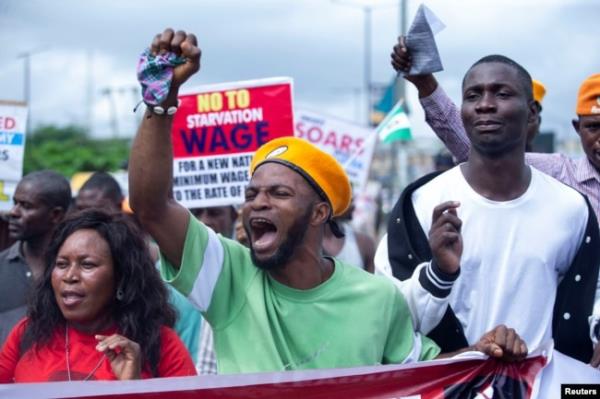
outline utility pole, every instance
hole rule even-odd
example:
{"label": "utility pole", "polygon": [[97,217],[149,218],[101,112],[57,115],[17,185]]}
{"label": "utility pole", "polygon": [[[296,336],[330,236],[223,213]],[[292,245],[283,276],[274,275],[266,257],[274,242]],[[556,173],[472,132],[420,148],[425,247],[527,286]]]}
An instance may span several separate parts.
{"label": "utility pole", "polygon": [[110,110],[110,122],[113,135],[113,138],[117,138],[119,134],[118,118],[116,105],[113,94],[113,88],[107,87],[102,90],[102,95],[106,96],[109,102]]}
{"label": "utility pole", "polygon": [[18,55],[18,58],[22,58],[24,62],[23,87],[23,100],[27,105],[28,109],[26,127],[27,133],[31,131],[31,117],[32,113],[31,100],[31,56],[42,52],[46,49],[40,48],[24,52]]}
{"label": "utility pole", "polygon": [[[110,122],[113,138],[118,138],[123,132],[120,131],[121,128],[125,129],[125,137],[130,137],[130,134],[127,129],[129,129],[127,122],[124,125],[119,123],[119,119],[117,103],[117,96],[121,105],[123,97],[130,95],[131,100],[133,105],[128,109],[133,109],[135,105],[139,102],[140,92],[138,85],[126,85],[128,84],[114,87],[106,87],[100,93],[107,98],[110,106]],[[137,127],[141,121],[143,113],[138,112],[133,114],[134,124]]]}
{"label": "utility pole", "polygon": [[331,0],[336,4],[358,8],[362,10],[364,14],[364,27],[363,38],[364,42],[363,61],[363,82],[365,97],[365,122],[368,127],[370,124],[371,96],[371,33],[372,5],[362,4],[349,1]]}
{"label": "utility pole", "polygon": [[[408,0],[399,0],[399,35],[406,35],[407,26],[407,6]],[[406,83],[404,79],[400,77],[401,78],[396,79],[395,90],[395,102],[405,97],[405,91]],[[405,111],[407,108],[405,106]]]}
{"label": "utility pole", "polygon": [[364,78],[366,94],[366,125],[370,126],[370,115],[372,106],[371,99],[372,80],[371,77],[371,41],[372,7],[370,6],[366,6],[363,8],[364,14],[364,55],[365,53],[364,62]]}
{"label": "utility pole", "polygon": [[[30,83],[31,74],[30,61],[31,53],[23,53],[24,67],[24,80],[23,89],[24,87],[23,99],[29,106],[31,94],[31,87]],[[32,113],[30,112],[27,114],[29,115]]]}
{"label": "utility pole", "polygon": [[[408,164],[408,143],[401,141],[394,141],[391,146],[392,168],[392,177],[395,171],[398,177],[394,182],[392,191],[396,196],[409,183]],[[406,99],[406,82],[404,78],[400,76],[396,79],[395,88],[395,102],[404,99],[403,108],[408,115],[409,111],[408,103]],[[399,35],[406,35],[407,27],[407,6],[408,0],[399,0]]]}
{"label": "utility pole", "polygon": [[93,121],[94,113],[93,115],[94,101],[94,81],[93,58],[93,50],[89,49],[86,53],[86,75],[87,80],[86,89],[86,119],[85,121],[88,135],[91,135],[93,127]]}
{"label": "utility pole", "polygon": [[363,34],[364,40],[364,57],[363,61],[364,65],[363,70],[364,89],[365,95],[365,112],[366,110],[365,121],[366,125],[370,127],[370,116],[372,105],[372,95],[371,58],[371,45],[372,41],[371,37],[372,33],[372,13],[373,9],[391,5],[390,3],[382,4],[365,4],[365,2],[361,2],[345,0],[332,0],[334,4],[338,4],[361,9],[364,14],[364,30]]}

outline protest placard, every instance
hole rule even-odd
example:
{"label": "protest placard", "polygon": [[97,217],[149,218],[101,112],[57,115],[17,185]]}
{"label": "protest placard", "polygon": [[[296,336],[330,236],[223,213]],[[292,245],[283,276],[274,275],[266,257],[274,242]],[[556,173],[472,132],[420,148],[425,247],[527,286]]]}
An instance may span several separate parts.
{"label": "protest placard", "polygon": [[291,78],[272,78],[228,83],[199,87],[179,96],[180,105],[174,119],[172,134],[174,156],[173,173],[173,192],[174,198],[188,208],[230,205],[242,203],[244,199],[244,189],[250,179],[249,168],[253,153],[263,144],[275,138],[293,135],[292,82]]}
{"label": "protest placard", "polygon": [[344,166],[353,187],[353,192],[360,192],[365,188],[376,141],[373,130],[359,125],[302,108],[295,108],[295,135],[309,141],[333,156]]}
{"label": "protest placard", "polygon": [[26,127],[28,110],[25,103],[0,100],[0,211],[8,211],[12,206],[13,201],[12,199],[16,186],[22,177]]}

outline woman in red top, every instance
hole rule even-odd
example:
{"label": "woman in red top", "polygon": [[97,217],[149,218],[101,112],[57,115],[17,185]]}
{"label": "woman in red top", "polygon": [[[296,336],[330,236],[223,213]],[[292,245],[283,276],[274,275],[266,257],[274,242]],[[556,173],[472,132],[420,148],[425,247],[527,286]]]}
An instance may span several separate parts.
{"label": "woman in red top", "polygon": [[88,210],[71,216],[59,225],[48,248],[45,272],[37,287],[27,317],[14,328],[0,353],[0,383],[87,380],[121,380],[160,377],[197,375],[193,363],[185,347],[170,327],[175,321],[175,310],[168,304],[167,291],[152,261],[140,231],[122,215],[111,215],[95,210]]}

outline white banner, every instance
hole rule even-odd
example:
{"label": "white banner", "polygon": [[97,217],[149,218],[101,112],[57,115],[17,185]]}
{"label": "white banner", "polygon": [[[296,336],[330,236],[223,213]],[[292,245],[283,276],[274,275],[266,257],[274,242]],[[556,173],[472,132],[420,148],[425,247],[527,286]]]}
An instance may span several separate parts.
{"label": "white banner", "polygon": [[22,177],[26,127],[28,109],[25,103],[5,101],[0,101],[0,211],[8,211],[12,206],[12,199],[16,186]]}
{"label": "white banner", "polygon": [[552,342],[548,342],[521,362],[508,363],[489,358],[478,352],[466,352],[454,358],[436,360],[405,365],[390,365],[335,369],[324,369],[251,374],[207,375],[192,377],[164,378],[130,381],[86,381],[10,384],[0,384],[0,398],[23,399],[50,398],[72,398],[173,399],[187,398],[192,399],[252,398],[293,399],[315,398],[415,399],[509,398],[516,399],[552,399],[561,397],[561,391],[572,384],[586,384],[600,392],[600,371],[552,350]]}
{"label": "white banner", "polygon": [[304,109],[294,108],[295,124],[294,128],[296,136],[306,139],[334,157],[344,166],[352,184],[354,193],[361,192],[365,188],[376,141],[373,130],[359,125]]}
{"label": "white banner", "polygon": [[[56,398],[85,398],[152,399],[158,398],[167,399],[189,398],[194,399],[242,398],[287,399],[350,399],[462,399],[475,396],[479,392],[498,392],[498,397],[510,397],[514,399],[532,399],[530,392],[546,360],[539,352],[517,366],[511,363],[498,364],[496,360],[487,359],[479,352],[468,352],[455,359],[443,359],[404,365],[390,365],[335,369],[321,369],[267,373],[216,375],[124,381],[83,381],[17,384],[0,384],[0,397],[15,399]],[[501,396],[508,391],[513,396]]]}

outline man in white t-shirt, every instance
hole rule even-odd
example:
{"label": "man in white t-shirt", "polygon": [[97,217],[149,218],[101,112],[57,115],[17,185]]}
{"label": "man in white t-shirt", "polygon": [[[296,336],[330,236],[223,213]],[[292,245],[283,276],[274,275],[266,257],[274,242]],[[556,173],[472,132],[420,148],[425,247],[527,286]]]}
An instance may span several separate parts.
{"label": "man in white t-shirt", "polygon": [[[409,278],[417,261],[433,260],[417,267],[415,273],[430,277],[420,279],[429,292],[450,304],[446,314],[430,312],[429,319],[421,323],[420,330],[429,334],[445,351],[472,342],[490,326],[503,323],[515,328],[532,349],[554,336],[557,348],[569,355],[589,362],[592,348],[586,318],[591,312],[595,288],[590,282],[597,281],[598,259],[590,243],[597,242],[597,223],[583,196],[569,187],[525,164],[524,158],[528,124],[536,115],[530,75],[520,65],[503,56],[487,56],[473,65],[463,80],[462,120],[472,144],[468,161],[436,176],[427,176],[406,189],[392,214],[387,236],[380,243],[375,260],[377,268],[388,269],[398,278]],[[557,295],[557,286],[566,275],[581,286],[580,299],[575,290]],[[430,230],[431,249],[424,235]],[[440,270],[456,272],[443,274]]]}

